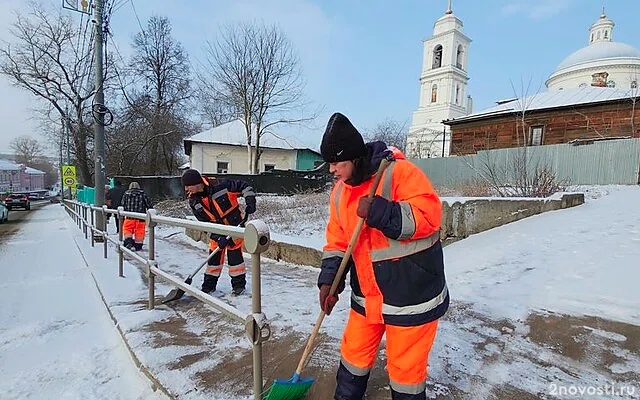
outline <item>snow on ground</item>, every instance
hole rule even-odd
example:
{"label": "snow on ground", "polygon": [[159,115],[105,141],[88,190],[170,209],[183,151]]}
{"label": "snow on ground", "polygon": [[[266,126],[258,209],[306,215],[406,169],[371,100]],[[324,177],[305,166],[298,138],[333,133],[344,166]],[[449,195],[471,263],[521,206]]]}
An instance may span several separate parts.
{"label": "snow on ground", "polygon": [[[429,395],[433,398],[461,398],[473,393],[475,398],[552,397],[554,388],[614,385],[638,388],[634,395],[611,398],[640,398],[640,322],[637,265],[640,255],[640,215],[633,206],[640,203],[640,187],[585,187],[587,204],[572,209],[550,212],[475,235],[445,248],[446,268],[452,299],[451,311],[442,320],[430,362]],[[105,295],[142,359],[171,390],[187,398],[246,398],[250,393],[250,382],[233,375],[240,362],[250,363],[250,346],[243,336],[242,328],[197,302],[188,299],[150,311],[144,309],[146,289],[135,267],[128,264],[127,279],[137,279],[135,294],[125,289],[121,295]],[[301,347],[318,313],[315,282],[318,269],[263,260],[263,310],[272,323],[273,337],[269,344],[276,347],[278,355],[265,356],[265,376],[288,377],[297,362],[285,353]],[[178,230],[159,227],[157,255],[161,267],[184,278],[204,258],[206,245],[195,243]],[[348,288],[333,314],[325,320],[322,329],[324,337],[309,366],[321,385],[331,387],[341,334],[348,312]],[[271,221],[272,232],[296,233],[290,220],[304,220],[307,227],[316,223],[315,234],[305,237],[300,230],[297,242],[322,242],[324,221],[312,221],[295,214],[282,224]],[[220,297],[246,313],[251,311],[250,297],[229,298],[230,284],[225,270],[219,284]],[[383,370],[378,369],[372,377],[370,399],[389,398]],[[101,270],[110,272],[100,279],[111,282],[116,269],[108,263]],[[170,286],[160,283],[156,291],[162,295],[170,290]],[[274,375],[280,363],[288,364],[289,369]],[[88,250],[98,258],[92,262],[100,266],[100,252]],[[105,284],[118,293],[117,282]],[[200,275],[194,279],[194,285],[200,286]],[[226,389],[236,394],[219,394]],[[208,375],[218,375],[218,379],[208,379]]]}
{"label": "snow on ground", "polygon": [[77,228],[69,223],[69,219],[60,206],[51,206],[34,210],[15,235],[0,245],[0,267],[3,278],[0,287],[4,293],[0,311],[0,398],[5,399],[107,399],[156,399],[165,398],[152,391],[148,380],[135,366],[102,301],[91,274],[73,239]]}
{"label": "snow on ground", "polygon": [[[636,391],[606,397],[640,399],[640,299],[637,288],[640,253],[640,214],[635,206],[640,203],[640,187],[588,187],[586,205],[536,216],[466,238],[445,248],[446,270],[453,304],[443,320],[430,358],[429,398],[564,398],[553,393],[569,387],[599,389],[611,384],[618,390],[626,385]],[[141,270],[131,262],[125,262],[125,278],[117,278],[117,257],[111,245],[107,261],[102,258],[102,248],[93,248],[70,220],[66,223],[92,271],[115,318],[142,363],[173,393],[184,399],[251,399],[251,346],[244,336],[243,327],[188,296],[170,305],[156,305],[156,310],[146,310],[147,287]],[[263,259],[262,279],[263,309],[273,328],[272,338],[265,344],[265,379],[291,377],[298,357],[318,313],[316,280],[318,269]],[[348,288],[330,317],[323,323],[319,345],[303,375],[316,377],[309,399],[329,398],[339,355],[339,342],[348,312]],[[159,267],[184,279],[206,257],[205,244],[192,242],[180,229],[159,227],[156,249]],[[274,235],[291,235],[306,243],[322,242],[324,224],[320,213],[314,221],[282,200],[291,217],[280,226],[275,219],[269,223]],[[380,350],[380,362],[373,372],[367,399],[376,400],[390,398],[384,368],[384,351]],[[251,311],[251,296],[230,297],[230,280],[225,269],[216,296],[247,314]],[[156,298],[162,297],[172,287],[157,281]],[[193,286],[200,287],[203,273],[195,277]],[[59,218],[56,206],[46,218]],[[298,231],[291,221],[302,221]]]}
{"label": "snow on ground", "polygon": [[640,292],[637,280],[640,276],[640,212],[636,209],[640,201],[639,187],[628,188],[612,187],[607,191],[599,191],[598,201],[587,198],[586,204],[574,208],[556,211],[530,217],[523,223],[502,226],[470,237],[465,240],[448,246],[446,250],[446,270],[452,286],[452,295],[461,300],[474,302],[475,306],[496,315],[517,319],[525,318],[531,309],[548,310],[576,315],[593,315],[633,324],[640,325]]}

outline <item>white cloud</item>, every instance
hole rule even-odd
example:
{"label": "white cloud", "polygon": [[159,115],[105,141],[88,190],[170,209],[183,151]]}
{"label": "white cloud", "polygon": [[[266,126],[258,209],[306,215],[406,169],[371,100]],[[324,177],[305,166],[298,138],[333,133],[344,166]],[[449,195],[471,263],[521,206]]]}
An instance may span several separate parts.
{"label": "white cloud", "polygon": [[530,1],[513,1],[505,5],[501,8],[501,12],[505,15],[523,14],[532,19],[540,19],[552,17],[559,14],[570,6],[571,0],[540,0],[536,2]]}

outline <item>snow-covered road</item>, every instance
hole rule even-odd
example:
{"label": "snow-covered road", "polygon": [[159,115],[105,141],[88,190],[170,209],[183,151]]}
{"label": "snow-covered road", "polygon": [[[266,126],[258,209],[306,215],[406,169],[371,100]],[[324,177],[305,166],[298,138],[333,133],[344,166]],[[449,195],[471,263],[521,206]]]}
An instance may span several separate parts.
{"label": "snow-covered road", "polygon": [[23,223],[18,232],[0,245],[0,261],[2,301],[0,308],[0,398],[8,399],[160,399],[162,395],[153,392],[148,380],[136,367],[121,339],[102,301],[90,271],[78,249],[70,231],[69,218],[59,205],[50,205],[37,210]]}

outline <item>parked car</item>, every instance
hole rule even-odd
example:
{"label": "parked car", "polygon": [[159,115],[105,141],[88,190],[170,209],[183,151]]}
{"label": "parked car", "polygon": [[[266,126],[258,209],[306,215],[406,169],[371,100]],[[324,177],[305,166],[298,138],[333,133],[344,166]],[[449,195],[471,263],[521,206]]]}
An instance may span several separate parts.
{"label": "parked car", "polygon": [[8,221],[9,209],[5,206],[3,202],[0,201],[0,224]]}
{"label": "parked car", "polygon": [[5,197],[4,201],[6,207],[10,210],[17,208],[22,208],[26,210],[30,210],[30,200],[26,194],[19,194],[13,193]]}

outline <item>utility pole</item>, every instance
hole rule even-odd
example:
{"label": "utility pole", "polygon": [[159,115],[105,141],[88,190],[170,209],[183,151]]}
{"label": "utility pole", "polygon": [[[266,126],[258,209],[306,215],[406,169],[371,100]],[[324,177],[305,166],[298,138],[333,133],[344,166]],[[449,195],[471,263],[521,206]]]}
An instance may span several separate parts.
{"label": "utility pole", "polygon": [[[442,150],[442,157],[445,157],[446,136],[446,126],[444,126],[443,129],[443,133]],[[449,10],[451,6],[451,3],[449,3]]]}
{"label": "utility pole", "polygon": [[62,117],[61,123],[62,121],[61,131],[59,151],[59,162],[60,184],[60,188],[62,192],[62,199],[64,199],[64,189],[63,166],[63,149],[64,137],[66,129],[66,119]]}
{"label": "utility pole", "polygon": [[71,165],[70,152],[70,122],[69,115],[68,106],[69,105],[65,106],[64,128],[64,132],[66,140],[66,157],[67,165]]}
{"label": "utility pole", "polygon": [[[104,124],[104,115],[105,115],[103,83],[103,0],[95,0],[94,7],[95,43],[95,54],[96,90],[92,112],[95,122],[95,146],[94,150],[95,164],[94,170],[95,178],[95,192],[94,204],[99,207],[104,206],[105,186],[105,147]],[[96,227],[103,232],[105,229],[104,219],[102,213],[96,213]]]}

